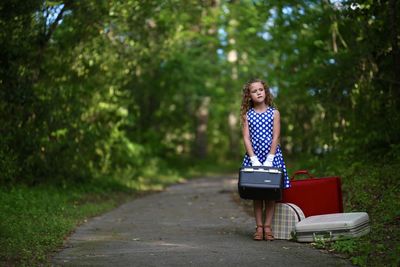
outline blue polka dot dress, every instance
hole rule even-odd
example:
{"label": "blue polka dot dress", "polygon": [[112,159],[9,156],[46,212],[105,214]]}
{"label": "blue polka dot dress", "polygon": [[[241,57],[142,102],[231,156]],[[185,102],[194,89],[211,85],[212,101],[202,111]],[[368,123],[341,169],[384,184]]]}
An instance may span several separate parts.
{"label": "blue polka dot dress", "polygon": [[[265,112],[258,113],[252,108],[246,113],[249,127],[249,132],[252,145],[254,153],[258,158],[261,163],[264,163],[269,152],[271,148],[273,133],[273,120],[274,112],[275,108],[269,106]],[[279,144],[278,144],[273,162],[273,166],[277,167],[282,169],[284,173],[284,188],[290,188],[290,181],[287,172],[282,153],[281,149]],[[247,153],[244,157],[242,166],[244,167],[251,166],[251,162],[250,158]]]}

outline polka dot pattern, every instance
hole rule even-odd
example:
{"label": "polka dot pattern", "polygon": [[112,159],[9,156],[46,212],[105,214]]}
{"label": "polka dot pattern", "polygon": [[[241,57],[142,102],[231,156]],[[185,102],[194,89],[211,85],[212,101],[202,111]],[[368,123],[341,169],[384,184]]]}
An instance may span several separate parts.
{"label": "polka dot pattern", "polygon": [[[257,113],[252,107],[247,113],[247,121],[248,119],[250,137],[254,153],[255,153],[261,163],[264,163],[269,152],[271,148],[273,132],[273,124],[274,108],[269,107],[266,111],[261,113]],[[276,151],[273,163],[273,167],[277,167],[282,169],[284,173],[284,188],[290,188],[290,181],[287,172],[282,153],[280,146],[278,144]],[[243,160],[242,167],[252,166],[251,165],[250,157],[246,154]]]}

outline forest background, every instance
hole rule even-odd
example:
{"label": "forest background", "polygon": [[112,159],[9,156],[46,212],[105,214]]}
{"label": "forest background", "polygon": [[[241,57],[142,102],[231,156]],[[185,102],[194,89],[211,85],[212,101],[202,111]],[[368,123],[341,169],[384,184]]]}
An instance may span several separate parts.
{"label": "forest background", "polygon": [[[20,233],[27,227],[20,218],[32,218],[34,199],[48,195],[48,202],[37,202],[38,208],[53,210],[47,206],[58,195],[67,210],[71,203],[81,209],[88,203],[101,202],[110,190],[114,192],[157,188],[198,170],[235,172],[240,165],[244,150],[241,139],[240,112],[242,86],[249,78],[258,77],[267,81],[275,98],[275,104],[281,113],[281,142],[290,171],[307,168],[317,176],[342,175],[346,211],[367,211],[371,217],[373,235],[361,239],[316,245],[348,255],[358,265],[399,265],[400,183],[400,104],[399,3],[395,1],[331,1],[327,0],[305,1],[226,1],[222,0],[196,1],[91,1],[7,1],[0,3],[0,148],[1,220],[0,259],[5,262],[44,262],[48,254],[80,219],[101,209],[78,215],[65,228],[53,230],[58,234],[40,242],[40,232]],[[43,225],[42,230],[48,234],[49,226]],[[67,216],[60,211],[59,217]]]}

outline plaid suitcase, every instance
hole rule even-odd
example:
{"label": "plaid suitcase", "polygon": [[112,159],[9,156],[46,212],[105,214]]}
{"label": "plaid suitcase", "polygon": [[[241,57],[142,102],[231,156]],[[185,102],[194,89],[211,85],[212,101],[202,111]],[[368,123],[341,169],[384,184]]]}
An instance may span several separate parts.
{"label": "plaid suitcase", "polygon": [[[337,213],[342,213],[343,209],[341,185],[340,177],[328,177],[318,178],[314,177],[305,170],[300,170],[295,172],[291,179],[291,187],[284,190],[281,202],[286,203],[293,203],[300,207],[304,213],[306,217],[317,215]],[[308,179],[295,180],[296,175],[307,175]]]}
{"label": "plaid suitcase", "polygon": [[296,224],[295,228],[297,241],[302,242],[313,242],[321,240],[326,241],[332,241],[340,239],[345,239],[362,236],[370,232],[369,217],[366,212],[352,212],[348,213],[340,213],[312,216],[305,219]]}
{"label": "plaid suitcase", "polygon": [[295,225],[306,217],[300,208],[294,204],[288,203],[275,203],[275,210],[273,218],[271,227],[272,227],[273,234],[276,239],[284,239],[288,240],[293,238],[295,230]]}
{"label": "plaid suitcase", "polygon": [[279,200],[282,198],[283,180],[283,173],[282,169],[274,167],[258,166],[252,166],[248,167],[242,167],[239,171],[238,190],[240,197],[244,199],[263,200]]}

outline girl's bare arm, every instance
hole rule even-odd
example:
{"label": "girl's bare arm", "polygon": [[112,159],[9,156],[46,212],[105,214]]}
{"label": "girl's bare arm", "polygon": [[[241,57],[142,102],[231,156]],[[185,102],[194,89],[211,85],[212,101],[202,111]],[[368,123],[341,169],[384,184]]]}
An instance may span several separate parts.
{"label": "girl's bare arm", "polygon": [[277,147],[279,143],[280,133],[280,114],[278,110],[275,110],[274,113],[273,132],[273,137],[270,152],[270,154],[275,154],[276,152]]}
{"label": "girl's bare arm", "polygon": [[247,118],[245,115],[243,122],[243,124],[242,131],[244,144],[247,154],[251,157],[255,155],[253,150],[250,138],[249,129]]}

